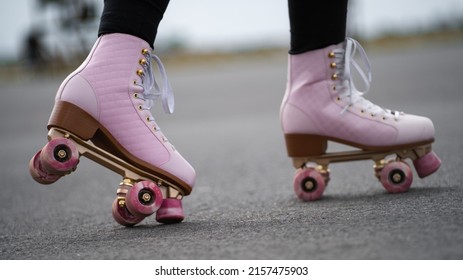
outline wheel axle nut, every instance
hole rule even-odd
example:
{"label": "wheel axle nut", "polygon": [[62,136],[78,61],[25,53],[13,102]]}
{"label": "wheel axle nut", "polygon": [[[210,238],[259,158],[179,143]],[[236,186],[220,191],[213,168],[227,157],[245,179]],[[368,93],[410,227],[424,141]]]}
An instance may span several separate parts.
{"label": "wheel axle nut", "polygon": [[312,190],[314,187],[314,183],[311,181],[307,181],[305,184],[305,188],[308,190]]}
{"label": "wheel axle nut", "polygon": [[149,202],[151,199],[151,195],[148,193],[144,193],[142,196],[143,201],[145,202]]}
{"label": "wheel axle nut", "polygon": [[59,158],[63,159],[64,158],[68,155],[67,154],[65,150],[59,150],[57,154]]}
{"label": "wheel axle nut", "polygon": [[394,174],[392,177],[393,181],[396,183],[400,182],[402,180],[402,176],[399,174]]}

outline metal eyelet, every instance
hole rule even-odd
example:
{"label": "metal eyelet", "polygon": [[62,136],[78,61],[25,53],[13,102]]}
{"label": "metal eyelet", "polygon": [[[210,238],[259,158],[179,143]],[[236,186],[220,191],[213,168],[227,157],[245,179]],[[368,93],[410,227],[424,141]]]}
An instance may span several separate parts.
{"label": "metal eyelet", "polygon": [[329,58],[334,58],[335,57],[335,53],[334,52],[330,52],[328,55]]}
{"label": "metal eyelet", "polygon": [[144,71],[140,69],[136,71],[137,75],[142,76],[144,75]]}
{"label": "metal eyelet", "polygon": [[332,80],[336,80],[338,77],[338,76],[336,73],[332,75],[331,78]]}
{"label": "metal eyelet", "polygon": [[149,52],[149,50],[145,48],[146,49],[142,49],[141,53],[144,55],[148,54]]}
{"label": "metal eyelet", "polygon": [[334,85],[331,87],[332,91],[336,91],[337,89],[336,85]]}
{"label": "metal eyelet", "polygon": [[148,116],[145,118],[147,122],[150,122],[151,120],[149,116]]}
{"label": "metal eyelet", "polygon": [[142,105],[138,105],[138,107],[137,107],[139,111],[142,111],[143,110],[143,106]]}
{"label": "metal eyelet", "polygon": [[330,68],[336,68],[337,64],[335,62],[331,62],[333,63],[330,63]]}
{"label": "metal eyelet", "polygon": [[366,111],[362,109],[360,112],[362,113],[360,114],[364,114],[365,112]]}
{"label": "metal eyelet", "polygon": [[139,98],[138,95],[138,93],[133,93],[133,97],[137,99]]}
{"label": "metal eyelet", "polygon": [[341,99],[338,95],[336,98],[337,101],[341,101]]}
{"label": "metal eyelet", "polygon": [[147,60],[143,58],[139,60],[139,64],[142,65],[146,65],[147,64]]}

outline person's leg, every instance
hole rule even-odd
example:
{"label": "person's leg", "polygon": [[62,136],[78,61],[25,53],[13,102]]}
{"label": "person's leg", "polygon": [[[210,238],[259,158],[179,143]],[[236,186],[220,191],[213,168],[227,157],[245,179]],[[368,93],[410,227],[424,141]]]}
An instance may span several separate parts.
{"label": "person's leg", "polygon": [[105,0],[98,33],[99,36],[106,34],[119,33],[129,34],[145,40],[152,48],[156,37],[159,24],[161,21],[169,3],[169,0],[142,0],[132,1],[110,0]]}
{"label": "person's leg", "polygon": [[[326,151],[328,141],[343,143],[362,150],[377,151],[414,150],[412,157],[420,177],[428,176],[439,168],[440,161],[430,149],[431,144],[434,140],[434,127],[432,122],[427,118],[385,109],[365,99],[362,95],[368,91],[371,79],[369,61],[363,49],[357,41],[345,37],[347,1],[316,1],[288,0],[291,31],[291,48],[289,53],[287,86],[280,113],[282,127],[285,137],[288,155],[293,158],[305,158],[323,155]],[[362,93],[357,89],[352,75],[354,71],[358,72],[364,83]],[[359,69],[356,55],[357,53],[366,71]],[[416,150],[416,148],[424,146],[429,148]],[[313,194],[300,193],[301,196]]]}
{"label": "person's leg", "polygon": [[322,48],[342,42],[346,36],[347,0],[304,1],[298,0],[288,0],[288,7],[290,23],[290,54],[299,54],[308,51]]}
{"label": "person's leg", "polygon": [[[98,37],[89,55],[82,65],[67,77],[61,85],[56,96],[55,105],[48,124],[48,129],[59,128],[69,132],[84,140],[91,140],[95,145],[146,172],[162,179],[162,183],[166,188],[164,201],[157,213],[157,220],[166,223],[177,222],[183,220],[183,212],[179,198],[190,193],[195,181],[195,171],[167,139],[159,127],[150,111],[154,100],[159,96],[165,111],[169,113],[173,112],[173,97],[164,68],[158,58],[152,54],[152,47],[159,23],[168,4],[168,0],[134,0],[130,1],[114,0],[106,0]],[[153,59],[157,63],[163,80],[161,89],[155,83],[152,67]],[[117,209],[118,205],[124,208],[124,201],[120,201],[113,210],[121,210],[118,221],[123,224],[120,215],[125,215],[125,210]],[[174,189],[168,188],[169,184],[176,185]],[[159,92],[151,93],[153,87]]]}

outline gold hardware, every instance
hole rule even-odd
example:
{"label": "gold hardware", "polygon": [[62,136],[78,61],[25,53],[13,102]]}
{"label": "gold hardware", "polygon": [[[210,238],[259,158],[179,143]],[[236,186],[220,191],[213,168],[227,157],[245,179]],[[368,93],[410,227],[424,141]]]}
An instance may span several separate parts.
{"label": "gold hardware", "polygon": [[67,155],[66,151],[64,150],[59,150],[57,154],[58,157],[62,159],[64,159]]}
{"label": "gold hardware", "polygon": [[336,73],[332,75],[331,78],[332,80],[336,80],[338,77],[338,76]]}
{"label": "gold hardware", "polygon": [[118,195],[123,194],[127,194],[128,192],[127,188],[125,188],[121,186],[122,187],[117,189],[117,193]]}
{"label": "gold hardware", "polygon": [[149,202],[151,199],[151,195],[148,193],[144,193],[142,196],[142,200],[145,202]]}
{"label": "gold hardware", "polygon": [[143,70],[140,69],[136,71],[137,75],[141,76],[145,74],[144,73]]}
{"label": "gold hardware", "polygon": [[142,105],[138,105],[138,110],[141,110],[139,111],[143,110],[143,106]]}
{"label": "gold hardware", "polygon": [[122,208],[125,207],[125,200],[124,199],[120,199],[119,201],[118,199],[118,206]]}
{"label": "gold hardware", "polygon": [[314,183],[311,181],[307,181],[305,184],[305,188],[308,190],[312,190],[314,187]]}
{"label": "gold hardware", "polygon": [[149,52],[149,50],[145,48],[146,49],[144,49],[140,52],[144,55],[148,54]]}
{"label": "gold hardware", "polygon": [[337,64],[334,62],[333,61],[330,65],[331,68],[336,68]]}
{"label": "gold hardware", "polygon": [[139,64],[142,65],[146,65],[147,64],[147,60],[143,58],[139,60]]}
{"label": "gold hardware", "polygon": [[132,186],[135,182],[135,181],[129,178],[123,178],[123,180],[120,184],[121,186],[124,185]]}
{"label": "gold hardware", "polygon": [[397,173],[392,176],[392,181],[393,179],[394,183],[398,183],[402,180],[402,176],[399,174]]}
{"label": "gold hardware", "polygon": [[330,52],[328,55],[329,58],[334,58],[335,57],[335,53],[334,52]]}

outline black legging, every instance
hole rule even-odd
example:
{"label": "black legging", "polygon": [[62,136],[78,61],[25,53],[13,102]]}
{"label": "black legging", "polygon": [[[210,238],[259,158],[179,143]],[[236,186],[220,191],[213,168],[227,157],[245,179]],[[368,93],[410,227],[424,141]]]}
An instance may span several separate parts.
{"label": "black legging", "polygon": [[[344,40],[346,30],[347,0],[321,0],[317,1],[307,0],[288,0],[288,5],[290,24],[290,54],[296,54],[325,47],[332,44],[336,44]],[[153,46],[157,33],[158,26],[168,5],[169,0],[105,0],[99,30],[99,35],[114,33],[124,33],[136,36],[148,42]]]}

